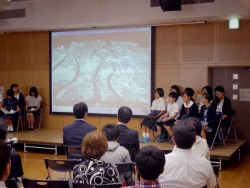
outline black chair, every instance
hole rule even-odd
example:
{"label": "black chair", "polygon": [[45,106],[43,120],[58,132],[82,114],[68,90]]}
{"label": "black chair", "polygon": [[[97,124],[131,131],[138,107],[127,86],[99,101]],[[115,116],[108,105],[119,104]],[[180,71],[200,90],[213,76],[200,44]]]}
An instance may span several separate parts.
{"label": "black chair", "polygon": [[23,187],[26,188],[69,188],[69,184],[68,180],[39,180],[24,178],[22,179],[23,185]]}
{"label": "black chair", "polygon": [[134,163],[135,159],[136,151],[134,144],[126,144],[120,143],[120,145],[126,148],[129,152],[131,158],[131,162],[132,160]]}
{"label": "black chair", "polygon": [[221,117],[219,117],[220,119],[219,120],[218,127],[217,127],[215,135],[211,146],[210,146],[209,150],[212,150],[213,147],[216,139],[217,139],[217,135],[219,137],[223,144],[223,147],[225,147],[225,142],[223,134],[223,131],[221,125],[221,120],[222,122]]}
{"label": "black chair", "polygon": [[18,186],[15,179],[7,179],[5,183],[6,185],[6,187],[11,188],[18,188]]}
{"label": "black chair", "polygon": [[74,167],[80,163],[81,163],[81,160],[77,159],[65,159],[67,160],[52,159],[44,158],[45,164],[48,173],[48,177],[47,175],[46,179],[51,179],[50,173],[49,172],[49,168],[55,171],[60,172],[64,172],[64,180],[66,176],[66,171],[67,173],[68,171],[71,179],[71,174],[70,172],[72,172]]}
{"label": "black chair", "polygon": [[119,183],[108,184],[98,185],[87,185],[74,182],[73,183],[73,188],[120,188],[121,186],[121,184]]}
{"label": "black chair", "polygon": [[132,172],[134,172],[134,163],[130,162],[132,163],[117,163],[115,164],[119,173],[120,176],[123,175],[126,182],[127,187],[129,185],[130,185],[134,184],[134,180],[132,178]]}
{"label": "black chair", "polygon": [[67,158],[68,159],[81,159],[83,161],[87,158],[83,155],[81,146],[74,146],[64,145],[65,150]]}
{"label": "black chair", "polygon": [[230,113],[231,122],[229,128],[228,126],[228,130],[225,138],[225,142],[226,142],[228,137],[230,133],[231,128],[233,128],[234,132],[235,139],[235,143],[237,143],[238,139],[237,138],[236,130],[234,124],[234,119],[236,114],[236,110],[231,109],[231,115]]}

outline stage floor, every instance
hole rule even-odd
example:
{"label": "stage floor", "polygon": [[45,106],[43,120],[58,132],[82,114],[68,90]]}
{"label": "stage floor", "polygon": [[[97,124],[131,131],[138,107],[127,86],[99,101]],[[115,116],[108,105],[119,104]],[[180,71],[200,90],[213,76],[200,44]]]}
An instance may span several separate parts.
{"label": "stage floor", "polygon": [[[8,138],[18,137],[18,143],[29,144],[49,145],[56,146],[62,146],[63,144],[63,130],[61,129],[44,129],[46,128],[38,130],[30,131],[24,131],[13,133],[8,133]],[[212,150],[210,152],[210,157],[212,158],[224,160],[229,160],[232,158],[233,154],[237,152],[244,144],[247,140],[238,140],[238,142],[236,143],[229,143],[231,142],[226,143],[226,144],[225,148],[220,148],[223,146],[214,146]],[[141,143],[140,146],[141,148],[148,145],[153,145],[157,147],[162,150],[172,150],[174,146],[167,142],[160,143],[156,142],[149,142],[147,143]]]}

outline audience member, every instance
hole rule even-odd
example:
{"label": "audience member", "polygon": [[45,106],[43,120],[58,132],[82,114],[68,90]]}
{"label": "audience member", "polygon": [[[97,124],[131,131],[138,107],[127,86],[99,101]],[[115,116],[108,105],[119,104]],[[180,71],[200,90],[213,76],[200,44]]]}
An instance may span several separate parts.
{"label": "audience member", "polygon": [[159,177],[159,183],[167,187],[177,188],[192,187],[202,187],[207,186],[207,188],[214,188],[216,184],[216,180],[214,174],[210,161],[204,158],[199,156],[192,153],[191,149],[196,139],[196,130],[194,126],[187,121],[179,121],[174,127],[174,132],[173,140],[177,148],[173,150],[172,153],[165,155],[166,163],[164,167],[164,172]]}
{"label": "audience member", "polygon": [[[6,92],[6,94],[7,98],[3,99],[3,103],[2,104],[3,108],[5,108],[8,112],[8,114],[5,114],[1,117],[6,120],[5,121],[5,122],[8,127],[8,131],[12,132],[13,131],[15,130],[16,132],[16,127],[19,115],[20,107],[19,109],[18,101],[19,100],[14,97],[14,91],[10,89],[9,88]],[[16,126],[14,127],[13,128],[13,123]]]}
{"label": "audience member", "polygon": [[26,104],[25,110],[26,112],[26,117],[28,125],[28,130],[34,130],[34,117],[35,115],[39,115],[39,109],[41,105],[42,99],[43,98],[39,95],[36,87],[31,87],[29,93],[29,95],[25,98]]}
{"label": "audience member", "polygon": [[157,130],[158,134],[157,138],[157,142],[161,143],[164,136],[164,135],[162,132],[162,127],[164,127],[167,131],[170,136],[170,142],[172,145],[172,135],[173,135],[171,126],[173,126],[175,122],[179,112],[179,104],[176,102],[178,98],[178,94],[174,92],[171,92],[168,96],[169,102],[167,108],[167,112],[159,118],[159,121],[161,121],[161,122],[157,122]]}
{"label": "audience member", "polygon": [[[8,177],[8,179],[13,179],[17,180],[23,176],[23,170],[20,155],[18,153],[11,151],[10,152],[11,166],[10,173]],[[7,133],[7,127],[4,121],[0,120],[0,139],[6,141]]]}
{"label": "audience member", "polygon": [[194,94],[195,93],[193,89],[189,87],[185,88],[184,92],[188,92],[190,95],[190,100],[194,102],[195,102],[193,98],[192,98]]}
{"label": "audience member", "polygon": [[[211,87],[209,86],[205,86],[202,88],[203,96],[205,94],[209,94],[212,98],[210,103],[212,104],[213,100],[213,92]],[[205,104],[202,102],[202,98],[201,101],[200,101],[198,110],[200,111],[202,106]]]}
{"label": "audience member", "polygon": [[163,173],[164,169],[165,162],[165,158],[163,152],[158,149],[157,147],[153,146],[146,146],[139,150],[139,151],[136,156],[135,163],[135,171],[140,174],[140,179],[135,186],[131,186],[130,188],[143,188],[141,187],[148,188],[159,188],[164,187],[159,184],[158,179],[159,175]]}
{"label": "audience member", "polygon": [[74,171],[73,175],[76,182],[83,184],[89,184],[98,185],[103,184],[118,183],[119,181],[119,174],[116,167],[114,163],[106,162],[102,160],[101,159],[101,158],[105,153],[107,151],[108,145],[106,137],[104,133],[96,130],[87,134],[84,138],[82,142],[82,152],[88,159],[74,167]]}
{"label": "audience member", "polygon": [[[176,102],[179,104],[179,108],[181,109],[181,107],[184,102],[182,97],[180,91],[179,87],[176,85],[172,85],[170,89],[170,92],[168,93],[174,92],[178,94],[178,98]],[[166,108],[169,102],[169,99],[167,97],[166,102]]]}
{"label": "audience member", "polygon": [[0,139],[0,162],[1,160],[0,165],[0,188],[6,188],[5,183],[6,180],[10,173],[10,162],[11,164],[10,157],[10,151],[7,145],[4,141]]}
{"label": "audience member", "polygon": [[118,142],[122,145],[133,145],[133,146],[137,152],[139,150],[138,131],[131,129],[129,129],[127,125],[131,119],[132,115],[132,111],[129,107],[123,106],[119,108],[117,116],[118,118],[118,125],[120,132]]}
{"label": "audience member", "polygon": [[209,132],[207,130],[206,132],[206,136],[208,145],[211,145],[217,129],[219,120],[218,121],[218,116],[216,113],[216,111],[213,105],[211,105],[211,103],[212,97],[208,94],[204,94],[202,98],[202,102],[205,104],[201,107],[200,116],[200,120],[204,122],[204,128],[206,128],[205,125],[213,130]]}
{"label": "audience member", "polygon": [[25,106],[25,100],[23,94],[19,92],[19,89],[17,84],[13,84],[10,86],[10,90],[11,88],[14,92],[14,97],[18,99],[19,103],[18,104],[21,111],[21,114],[23,114]]}
{"label": "audience member", "polygon": [[73,123],[68,125],[63,128],[63,143],[64,145],[77,146],[81,146],[82,141],[85,136],[90,132],[91,132],[97,129],[96,127],[92,125],[87,123],[86,121],[88,110],[88,109],[87,105],[83,102],[82,102],[74,105],[73,110],[74,115],[76,119]]}
{"label": "audience member", "polygon": [[159,117],[164,114],[165,108],[165,101],[163,97],[164,95],[164,90],[161,88],[157,88],[155,91],[155,100],[152,102],[151,111],[153,111],[157,112],[157,115],[151,115],[151,113],[147,116],[144,119],[141,123],[142,130],[143,134],[141,140],[140,138],[140,142],[149,142],[150,140],[150,138],[149,138],[151,130],[156,131],[156,122]]}

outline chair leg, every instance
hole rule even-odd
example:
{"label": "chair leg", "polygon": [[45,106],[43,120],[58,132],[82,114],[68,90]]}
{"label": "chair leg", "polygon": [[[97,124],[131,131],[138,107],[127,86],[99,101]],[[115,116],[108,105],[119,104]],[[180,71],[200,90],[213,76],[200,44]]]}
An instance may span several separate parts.
{"label": "chair leg", "polygon": [[210,150],[212,150],[215,140],[217,136],[219,129],[219,125],[218,127],[215,134],[212,144],[209,149]]}
{"label": "chair leg", "polygon": [[233,126],[235,137],[236,144],[238,142],[236,130],[234,124]]}
{"label": "chair leg", "polygon": [[223,142],[223,146],[225,149],[225,142],[223,134],[223,132],[222,128],[220,128],[220,132],[222,141]]}

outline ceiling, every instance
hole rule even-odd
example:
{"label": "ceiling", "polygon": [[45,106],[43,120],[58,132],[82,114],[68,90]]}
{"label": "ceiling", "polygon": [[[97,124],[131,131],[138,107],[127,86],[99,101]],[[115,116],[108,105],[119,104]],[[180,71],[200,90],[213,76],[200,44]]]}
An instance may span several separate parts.
{"label": "ceiling", "polygon": [[138,25],[160,25],[173,24],[188,23],[194,21],[199,21],[216,22],[225,21],[231,18],[239,18],[243,20],[250,20],[250,0],[214,0],[214,3],[207,3],[182,5],[182,11],[162,12],[161,7],[150,7],[150,0],[14,0],[17,2],[6,2],[6,0],[0,0],[0,11],[16,9],[26,9],[26,17],[22,18],[0,19],[0,33],[7,32],[35,31],[48,30],[75,29],[83,28],[84,29],[106,27],[137,26]]}

